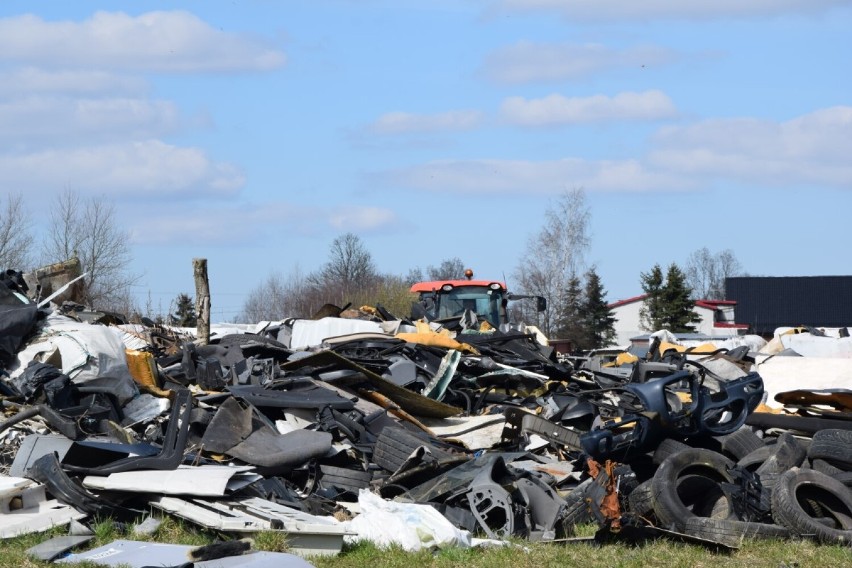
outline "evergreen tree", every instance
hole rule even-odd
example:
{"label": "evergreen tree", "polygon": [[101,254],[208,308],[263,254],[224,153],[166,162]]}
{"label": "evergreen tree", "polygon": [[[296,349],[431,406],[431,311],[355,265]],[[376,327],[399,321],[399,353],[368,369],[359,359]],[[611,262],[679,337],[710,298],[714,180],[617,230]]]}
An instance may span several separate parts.
{"label": "evergreen tree", "polygon": [[662,270],[659,264],[655,264],[651,271],[647,273],[640,273],[641,284],[643,292],[647,296],[640,311],[640,327],[646,331],[653,332],[662,329],[665,320],[665,316],[663,308],[663,297],[664,283]]}
{"label": "evergreen tree", "polygon": [[692,291],[686,282],[686,274],[673,262],[669,267],[666,276],[666,282],[662,292],[664,320],[668,330],[674,333],[686,333],[695,332],[694,323],[700,322],[700,318],[694,311],[694,302],[690,298]]}
{"label": "evergreen tree", "polygon": [[582,309],[585,330],[586,342],[585,349],[595,349],[611,345],[615,337],[615,331],[614,327],[616,319],[613,315],[605,299],[606,292],[596,271],[595,267],[590,267],[585,276],[585,288]]}
{"label": "evergreen tree", "polygon": [[572,275],[569,279],[564,294],[564,300],[558,315],[556,336],[562,339],[566,339],[570,340],[575,349],[581,349],[586,335],[582,316],[583,300],[583,295],[580,280],[576,275]]}
{"label": "evergreen tree", "polygon": [[182,327],[195,327],[197,324],[197,318],[195,310],[195,304],[193,298],[187,294],[182,293],[175,300],[176,304],[175,315],[170,317],[173,324]]}

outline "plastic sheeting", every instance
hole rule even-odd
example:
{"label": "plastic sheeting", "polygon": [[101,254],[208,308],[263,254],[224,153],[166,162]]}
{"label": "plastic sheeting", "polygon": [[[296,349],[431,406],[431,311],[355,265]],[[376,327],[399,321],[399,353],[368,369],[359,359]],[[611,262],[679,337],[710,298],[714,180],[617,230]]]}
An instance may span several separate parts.
{"label": "plastic sheeting", "polygon": [[775,396],[779,393],[789,391],[806,389],[810,390],[841,389],[848,388],[852,383],[852,358],[804,357],[785,357],[771,356],[763,358],[759,357],[756,362],[755,368],[763,379],[766,396],[765,404],[772,408],[782,408],[783,404],[776,401]]}
{"label": "plastic sheeting", "polygon": [[86,324],[58,314],[50,314],[25,349],[18,353],[19,367],[10,374],[18,377],[32,360],[44,361],[47,359],[78,384],[107,376],[132,380],[127,363],[123,338],[124,332],[107,326]]}
{"label": "plastic sheeting", "polygon": [[383,329],[378,322],[327,317],[316,321],[312,320],[297,320],[293,323],[289,348],[294,350],[303,349],[320,345],[325,339],[335,337],[358,333],[384,333]]}
{"label": "plastic sheeting", "polygon": [[380,548],[387,548],[395,544],[407,551],[453,547],[468,548],[472,546],[472,540],[469,532],[457,528],[453,525],[433,507],[426,505],[387,501],[363,488],[359,493],[358,502],[361,513],[354,519],[344,524],[347,529],[356,533],[356,536],[347,537],[347,540],[356,541],[368,540]]}

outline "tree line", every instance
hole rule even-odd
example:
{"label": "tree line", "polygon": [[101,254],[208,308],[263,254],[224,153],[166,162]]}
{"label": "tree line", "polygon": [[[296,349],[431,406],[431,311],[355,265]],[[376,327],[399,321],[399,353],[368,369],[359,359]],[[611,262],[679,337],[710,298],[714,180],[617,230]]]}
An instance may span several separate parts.
{"label": "tree line", "polygon": [[243,307],[242,319],[246,321],[277,320],[286,317],[308,318],[315,314],[327,303],[340,307],[351,306],[355,307],[380,305],[391,313],[401,317],[408,317],[414,297],[409,290],[413,283],[426,280],[464,279],[465,265],[459,257],[445,259],[436,266],[410,268],[406,275],[384,274],[379,271],[372,256],[359,236],[349,232],[336,237],[330,244],[327,261],[314,272],[304,274],[297,268],[285,277],[279,272],[272,272],[264,282],[250,291]]}
{"label": "tree line", "polygon": [[[578,189],[561,194],[546,211],[542,228],[528,239],[525,252],[513,275],[516,285],[510,287],[513,293],[542,296],[547,300],[547,310],[538,313],[532,303],[518,302],[511,307],[511,320],[538,326],[547,337],[567,340],[580,351],[611,345],[615,336],[615,319],[602,281],[595,266],[586,266],[585,258],[591,243],[589,228],[591,212],[583,190]],[[333,239],[326,262],[316,271],[305,275],[297,270],[285,277],[276,272],[251,291],[244,305],[242,318],[246,321],[276,320],[287,317],[312,317],[326,302],[341,306],[380,305],[397,316],[406,317],[415,298],[409,291],[412,284],[421,280],[463,279],[465,263],[457,257],[443,260],[439,265],[410,269],[405,276],[380,273],[361,238],[351,232]],[[705,247],[691,254],[683,269],[673,262],[664,276],[658,263],[647,273],[640,273],[640,285],[646,298],[642,313],[642,328],[650,332],[665,328],[673,332],[693,332],[697,317],[693,311],[694,299],[724,299],[724,278],[742,274],[741,268],[732,251],[725,250],[715,254]]]}
{"label": "tree line", "polygon": [[[128,232],[121,229],[111,202],[104,197],[85,197],[66,189],[49,207],[50,224],[39,245],[32,236],[32,223],[25,211],[22,194],[7,195],[0,203],[0,267],[24,270],[78,257],[85,273],[85,301],[89,307],[128,314],[143,313],[149,318],[177,325],[195,325],[192,296],[182,293],[175,298],[170,315],[153,314],[151,305],[141,310],[132,297],[131,286],[140,278],[129,270],[131,255]],[[591,213],[584,190],[575,188],[556,197],[545,210],[543,226],[528,238],[523,256],[512,274],[515,285],[510,287],[513,293],[542,296],[547,300],[547,310],[538,313],[531,303],[518,302],[511,308],[512,319],[538,326],[547,337],[568,339],[579,349],[591,349],[609,344],[614,336],[614,320],[597,267],[587,265],[586,257],[592,241],[589,229]],[[311,317],[327,304],[345,306],[380,305],[395,316],[408,317],[414,297],[408,290],[416,281],[464,278],[465,263],[458,257],[445,259],[436,265],[410,268],[405,275],[381,273],[361,237],[351,232],[337,236],[330,245],[326,262],[313,272],[303,273],[298,267],[287,274],[275,271],[248,293],[238,320],[248,322]],[[732,250],[714,253],[705,247],[691,253],[683,268],[672,262],[665,274],[659,264],[640,276],[639,283],[646,297],[642,312],[642,327],[647,330],[691,331],[696,319],[691,309],[695,299],[723,299],[725,278],[744,274]]]}

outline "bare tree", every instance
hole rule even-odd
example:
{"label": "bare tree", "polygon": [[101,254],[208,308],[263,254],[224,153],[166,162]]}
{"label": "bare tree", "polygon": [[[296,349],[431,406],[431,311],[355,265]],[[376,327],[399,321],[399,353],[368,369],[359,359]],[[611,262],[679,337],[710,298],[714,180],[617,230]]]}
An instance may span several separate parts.
{"label": "bare tree", "polygon": [[427,269],[427,273],[430,280],[447,280],[460,279],[464,278],[465,266],[461,259],[457,257],[448,259],[444,259],[437,267],[429,265]]}
{"label": "bare tree", "polygon": [[462,260],[457,257],[442,260],[438,266],[428,265],[425,271],[420,267],[411,268],[402,279],[410,284],[423,281],[452,280],[464,278],[466,268]]}
{"label": "bare tree", "polygon": [[130,287],[139,277],[128,272],[128,265],[132,259],[129,244],[129,234],[121,229],[116,220],[114,206],[103,197],[93,197],[84,202],[75,191],[67,190],[58,197],[51,211],[51,226],[44,244],[44,257],[48,263],[59,262],[76,256],[80,259],[83,270],[87,275],[85,279],[86,289],[86,301],[91,307],[102,309],[125,310],[132,306]]}
{"label": "bare tree", "polygon": [[251,290],[242,308],[242,319],[247,322],[272,321],[287,317],[286,308],[286,302],[288,294],[286,282],[283,276],[279,273],[273,271],[262,284]]}
{"label": "bare tree", "polygon": [[6,195],[5,201],[0,202],[0,270],[11,269],[25,271],[30,268],[31,250],[33,240],[30,230],[30,219],[24,208],[22,193]]}
{"label": "bare tree", "polygon": [[285,276],[278,272],[273,272],[257,287],[250,292],[243,306],[242,320],[247,322],[274,321],[293,317],[300,318],[308,317],[323,304],[316,297],[315,292],[307,283],[297,265],[290,273]]}
{"label": "bare tree", "polygon": [[396,317],[405,318],[411,314],[412,306],[417,300],[417,295],[410,292],[410,285],[405,277],[393,275],[380,275],[369,291],[366,304],[376,306],[380,304],[387,310]]}
{"label": "bare tree", "polygon": [[378,274],[371,255],[359,237],[353,233],[349,232],[335,238],[330,247],[328,260],[318,272],[309,276],[307,280],[310,285],[325,292],[327,301],[340,304],[351,301],[351,297],[360,291],[371,286],[375,280]]}
{"label": "bare tree", "polygon": [[297,264],[289,273],[283,275],[279,272],[272,272],[265,281],[251,291],[244,303],[239,319],[246,322],[273,321],[289,318],[309,318],[327,301],[326,294],[322,288],[308,280],[318,278],[316,274],[306,278]]}
{"label": "bare tree", "polygon": [[725,285],[726,278],[737,276],[745,276],[746,274],[741,264],[735,255],[733,251],[729,249],[725,249],[717,254],[717,284],[714,289],[719,295],[718,299],[725,299],[726,294]]}
{"label": "bare tree", "polygon": [[529,238],[524,256],[514,274],[523,293],[544,296],[547,301],[547,310],[540,314],[525,309],[526,321],[535,321],[548,336],[555,331],[570,280],[585,266],[585,255],[590,245],[589,226],[591,215],[583,189],[576,189],[562,193],[545,213],[545,224],[538,233]]}
{"label": "bare tree", "polygon": [[423,270],[419,267],[410,268],[406,274],[402,279],[410,286],[415,283],[423,281],[427,279],[424,275]]}
{"label": "bare tree", "polygon": [[743,274],[742,266],[731,249],[726,249],[714,255],[706,246],[691,253],[687,261],[685,271],[687,284],[692,290],[692,299],[714,299],[719,300],[725,298],[725,278]]}
{"label": "bare tree", "polygon": [[[244,304],[240,318],[244,322],[274,321],[292,317],[299,318],[312,318],[328,300],[329,294],[337,291],[336,287],[327,288],[313,284],[309,280],[318,277],[315,275],[305,278],[297,267],[286,276],[276,273],[271,273],[262,284],[251,291]],[[374,275],[369,284],[352,290],[346,301],[356,307],[380,305],[397,317],[407,317],[410,313],[412,303],[416,301],[416,295],[409,292],[410,284],[405,277],[390,275]]]}

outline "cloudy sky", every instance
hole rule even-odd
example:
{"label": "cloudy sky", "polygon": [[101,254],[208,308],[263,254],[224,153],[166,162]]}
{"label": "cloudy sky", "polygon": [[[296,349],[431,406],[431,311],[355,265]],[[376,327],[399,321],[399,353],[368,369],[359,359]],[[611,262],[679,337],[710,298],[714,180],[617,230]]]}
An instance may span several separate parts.
{"label": "cloudy sky", "polygon": [[596,265],[612,301],[640,293],[639,274],[656,264],[684,263],[692,251],[732,249],[750,275],[849,275],[849,241],[852,204],[852,1],[846,0],[450,0],[409,1],[355,0],[200,2],[3,2],[0,6],[0,186],[3,192],[24,192],[31,216],[44,220],[47,204],[66,189],[113,200],[120,223],[132,234],[133,270],[142,274],[136,296],[164,305],[182,292],[194,294],[191,258],[208,258],[214,320],[231,320],[240,310],[246,293],[273,273],[310,272],[325,262],[331,240],[349,230],[361,236],[381,272],[401,274],[457,256],[484,278],[510,277],[556,195],[575,188],[584,188],[592,212],[590,262]]}

